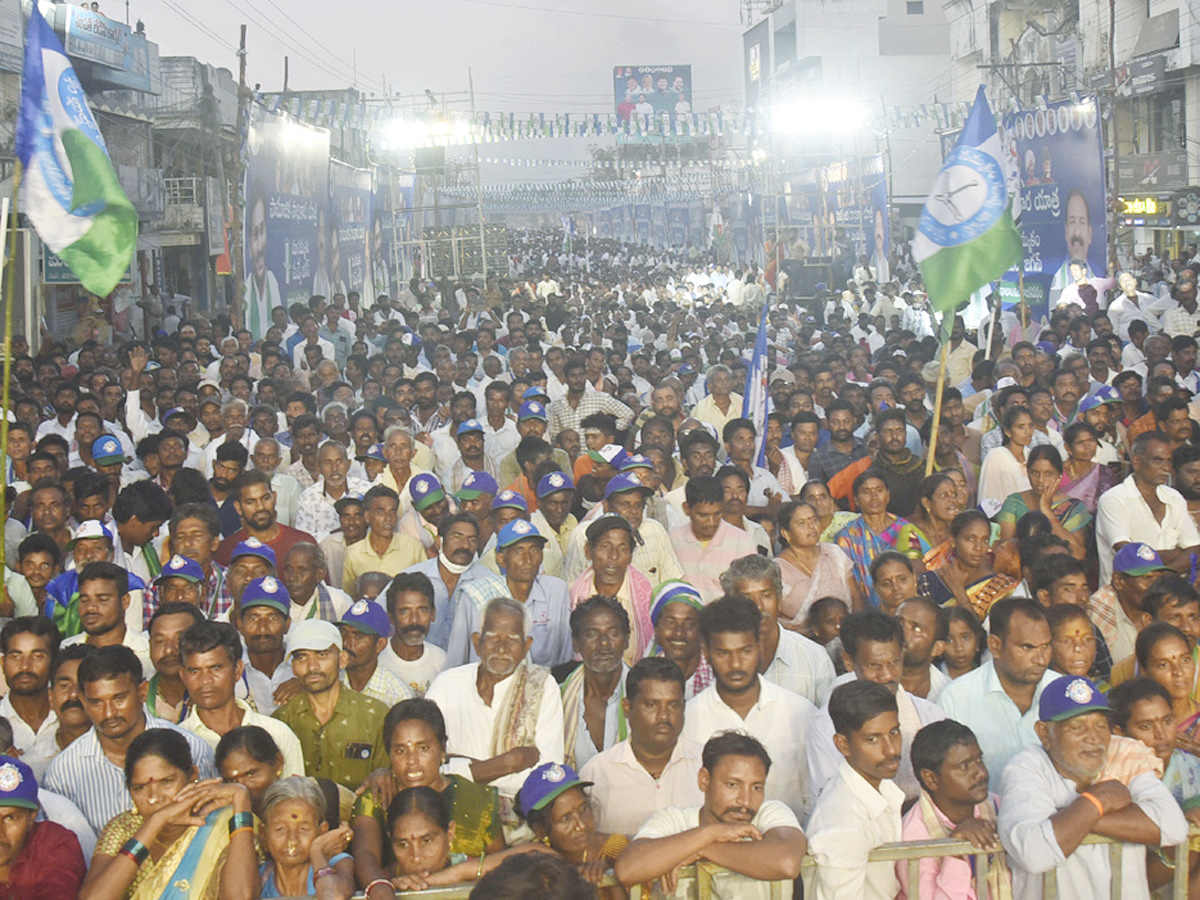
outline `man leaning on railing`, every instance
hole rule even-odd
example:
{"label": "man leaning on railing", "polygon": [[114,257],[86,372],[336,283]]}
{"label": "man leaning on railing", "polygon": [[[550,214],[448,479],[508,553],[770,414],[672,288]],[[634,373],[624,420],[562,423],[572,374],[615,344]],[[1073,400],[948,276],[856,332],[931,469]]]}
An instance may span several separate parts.
{"label": "man leaning on railing", "polygon": [[1059,899],[1066,900],[1092,900],[1109,895],[1114,875],[1108,846],[1080,844],[1091,833],[1127,842],[1121,851],[1121,897],[1125,900],[1149,899],[1144,845],[1153,847],[1178,845],[1187,836],[1188,826],[1181,809],[1158,777],[1155,757],[1143,755],[1144,745],[1111,734],[1108,702],[1090,679],[1066,674],[1047,685],[1040,700],[1036,730],[1041,743],[1021,750],[1006,766],[1001,781],[1000,835],[1012,869],[1015,900],[1041,900],[1044,873],[1055,872]]}
{"label": "man leaning on railing", "polygon": [[724,731],[709,739],[703,749],[699,785],[706,795],[702,807],[664,809],[651,816],[618,859],[614,870],[621,883],[628,886],[660,880],[665,895],[676,896],[680,870],[699,858],[731,870],[738,875],[723,882],[722,896],[744,900],[772,897],[771,882],[791,881],[798,877],[807,844],[794,813],[782,802],[764,799],[765,781],[772,762],[759,741],[744,732]]}

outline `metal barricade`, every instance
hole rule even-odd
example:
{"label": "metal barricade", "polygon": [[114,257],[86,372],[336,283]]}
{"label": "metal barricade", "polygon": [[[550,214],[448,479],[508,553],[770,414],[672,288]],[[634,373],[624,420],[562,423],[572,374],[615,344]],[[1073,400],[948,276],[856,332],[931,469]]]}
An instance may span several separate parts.
{"label": "metal barricade", "polygon": [[[906,862],[909,876],[909,900],[921,900],[919,866],[922,859],[968,856],[986,858],[1003,851],[982,850],[965,841],[943,839],[886,844],[871,851],[869,858],[871,862]],[[688,900],[710,900],[714,895],[721,896],[721,880],[730,877],[742,877],[719,866],[703,862],[680,868],[679,884]],[[1096,835],[1087,835],[1082,844],[1108,844],[1113,876],[1110,891],[1111,900],[1121,900],[1122,851],[1126,844]],[[396,897],[416,900],[468,900],[473,883],[429,889],[417,892],[398,892]],[[1187,900],[1189,865],[1175,865],[1170,896],[1171,900]],[[1043,875],[1043,900],[1057,900],[1058,894],[1055,870]],[[630,893],[631,900],[652,900],[663,896],[655,884],[644,890],[642,886],[635,887]],[[792,882],[771,882],[771,900],[784,900],[791,895]],[[1188,860],[1188,841],[1174,847],[1176,860]],[[806,856],[801,868],[812,868],[815,864],[811,856]],[[616,884],[610,874],[601,884]],[[309,897],[286,900],[316,900]],[[1200,830],[1193,828],[1191,833],[1200,835]],[[356,900],[361,900],[362,894],[356,894]]]}

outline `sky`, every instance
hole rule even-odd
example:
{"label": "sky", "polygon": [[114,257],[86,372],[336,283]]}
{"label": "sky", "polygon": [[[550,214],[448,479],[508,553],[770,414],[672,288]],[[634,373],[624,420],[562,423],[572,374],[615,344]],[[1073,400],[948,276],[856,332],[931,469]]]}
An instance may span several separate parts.
{"label": "sky", "polygon": [[[148,37],[159,44],[160,55],[190,55],[237,73],[236,49],[240,24],[247,23],[247,81],[269,91],[282,88],[283,56],[290,56],[289,87],[296,90],[351,87],[356,67],[358,88],[381,97],[384,88],[403,95],[466,91],[471,68],[478,108],[498,111],[595,112],[611,110],[611,70],[614,65],[692,64],[695,109],[738,106],[742,98],[740,0],[399,0],[358,0],[352,3],[322,0],[129,0],[131,21],[144,20]],[[113,18],[124,19],[119,0],[105,0],[102,11]]]}

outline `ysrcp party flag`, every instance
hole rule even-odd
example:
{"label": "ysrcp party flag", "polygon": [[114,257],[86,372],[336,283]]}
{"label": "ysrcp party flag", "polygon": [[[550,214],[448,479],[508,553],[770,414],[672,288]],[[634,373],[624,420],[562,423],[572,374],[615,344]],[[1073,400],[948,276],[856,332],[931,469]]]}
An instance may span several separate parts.
{"label": "ysrcp party flag", "polygon": [[934,308],[949,315],[985,284],[999,277],[1020,260],[1022,251],[1019,233],[1015,227],[1006,174],[1006,160],[992,111],[980,86],[967,122],[955,146],[948,155],[923,208],[912,249]]}
{"label": "ysrcp party flag", "polygon": [[136,246],[138,215],[120,185],[103,138],[88,107],[86,94],[59,41],[33,2],[28,23],[15,151],[23,170],[23,205],[41,240],[67,264],[87,291],[103,297],[111,293],[128,269]]}
{"label": "ysrcp party flag", "polygon": [[756,466],[766,467],[765,451],[768,399],[768,366],[769,362],[767,325],[769,302],[764,302],[761,313],[755,346],[748,372],[744,391],[742,416],[753,422],[756,432]]}

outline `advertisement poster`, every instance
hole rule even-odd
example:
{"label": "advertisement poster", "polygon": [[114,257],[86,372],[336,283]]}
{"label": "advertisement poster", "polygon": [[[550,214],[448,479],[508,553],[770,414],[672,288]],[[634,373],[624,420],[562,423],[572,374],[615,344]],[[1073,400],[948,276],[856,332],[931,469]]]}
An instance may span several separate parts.
{"label": "advertisement poster", "polygon": [[644,245],[649,245],[651,241],[651,204],[646,203],[634,205],[634,215],[636,231],[635,241]]}
{"label": "advertisement poster", "polygon": [[[1105,180],[1101,138],[1101,123],[1095,96],[1076,104],[1070,101],[1050,104],[1047,109],[1027,110],[1004,117],[1006,147],[1016,158],[1021,177],[1021,228],[1024,253],[1024,298],[1036,316],[1043,316],[1069,282],[1069,266],[1075,261],[1084,267],[1089,278],[1106,275],[1107,222]],[[1017,271],[1006,274],[1005,282],[1017,283]]]}
{"label": "advertisement poster", "polygon": [[678,249],[683,248],[688,241],[688,225],[689,219],[687,203],[672,203],[667,205],[668,235],[669,245],[673,248]]}
{"label": "advertisement poster", "polygon": [[651,245],[657,248],[662,248],[666,246],[666,208],[664,204],[660,203],[654,203],[651,208]]}
{"label": "advertisement poster", "polygon": [[243,246],[246,280],[244,288],[245,325],[255,335],[265,334],[273,307],[307,300],[314,292],[329,296],[331,263],[326,205],[329,197],[329,132],[298,123],[283,113],[272,113],[257,105],[251,105],[248,127]]}
{"label": "advertisement poster", "polygon": [[[779,211],[781,225],[794,229],[796,237],[809,247],[811,255],[822,256],[831,253],[837,229],[843,229],[856,257],[867,256],[879,282],[890,278],[888,260],[891,243],[886,170],[882,154],[830,164],[822,168],[805,170],[790,175],[786,180],[784,202]],[[764,226],[769,224],[772,210],[764,206]]]}
{"label": "advertisement poster", "polygon": [[372,283],[371,254],[372,247],[367,238],[368,226],[371,220],[373,178],[370,170],[358,169],[332,159],[329,170],[330,196],[327,208],[329,275],[333,283],[333,293],[357,292],[372,299],[377,295]]}
{"label": "advertisement poster", "polygon": [[627,122],[631,115],[656,115],[665,113],[692,113],[691,65],[662,65],[657,66],[618,66],[613,69],[614,99],[619,123]]}
{"label": "advertisement poster", "polygon": [[688,239],[693,246],[704,249],[708,244],[705,233],[705,207],[701,201],[693,201],[689,207]]}

